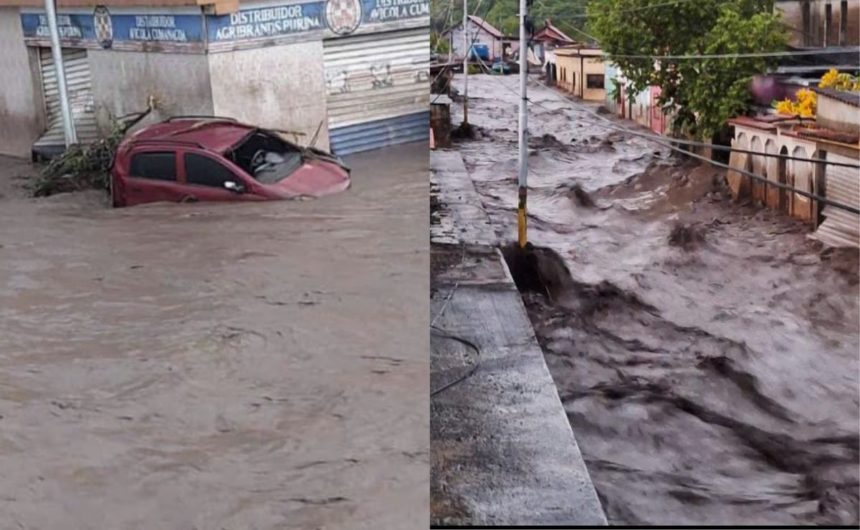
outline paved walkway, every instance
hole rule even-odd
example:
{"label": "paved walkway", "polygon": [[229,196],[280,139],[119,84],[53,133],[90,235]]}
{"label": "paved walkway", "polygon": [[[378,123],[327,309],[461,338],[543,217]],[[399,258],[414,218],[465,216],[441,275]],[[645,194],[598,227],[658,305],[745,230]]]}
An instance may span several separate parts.
{"label": "paved walkway", "polygon": [[606,519],[521,300],[498,250],[494,246],[497,240],[458,152],[441,151],[431,153],[432,182],[435,196],[431,228],[431,319],[434,323],[431,339],[431,512],[433,524],[510,525],[605,525]]}

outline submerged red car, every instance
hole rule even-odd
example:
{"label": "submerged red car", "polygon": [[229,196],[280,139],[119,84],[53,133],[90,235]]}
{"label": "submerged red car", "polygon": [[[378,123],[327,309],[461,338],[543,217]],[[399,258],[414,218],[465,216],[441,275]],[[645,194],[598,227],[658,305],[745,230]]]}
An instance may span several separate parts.
{"label": "submerged red car", "polygon": [[241,123],[228,118],[208,117],[176,117],[143,128],[123,139],[117,150],[111,173],[111,195],[114,206],[130,206],[143,203],[165,201],[177,202],[202,201],[263,200],[317,197],[346,190],[350,185],[350,170],[338,157],[318,149],[298,146],[283,139],[277,132]]}

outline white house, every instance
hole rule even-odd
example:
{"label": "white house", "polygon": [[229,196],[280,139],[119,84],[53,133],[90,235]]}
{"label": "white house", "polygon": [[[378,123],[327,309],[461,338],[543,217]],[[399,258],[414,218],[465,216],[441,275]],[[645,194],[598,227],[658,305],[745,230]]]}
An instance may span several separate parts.
{"label": "white house", "polygon": [[[469,15],[467,28],[468,42],[474,45],[486,45],[489,53],[489,58],[491,62],[498,57],[503,57],[515,51],[517,44],[510,39],[505,37],[502,32],[480,17]],[[454,56],[462,58],[465,54],[464,31],[462,22],[448,31],[444,35],[450,43]]]}

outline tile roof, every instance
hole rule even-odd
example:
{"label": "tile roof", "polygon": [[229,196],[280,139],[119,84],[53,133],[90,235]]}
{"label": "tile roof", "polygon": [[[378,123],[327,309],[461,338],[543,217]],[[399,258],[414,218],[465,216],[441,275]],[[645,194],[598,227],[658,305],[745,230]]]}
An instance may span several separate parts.
{"label": "tile roof", "polygon": [[495,37],[499,38],[503,38],[503,33],[483,19],[477,16],[469,15],[469,19],[474,23]]}
{"label": "tile roof", "polygon": [[860,107],[860,92],[853,91],[843,91],[831,89],[825,89],[816,87],[812,87],[812,90],[819,94],[824,95],[856,107]]}

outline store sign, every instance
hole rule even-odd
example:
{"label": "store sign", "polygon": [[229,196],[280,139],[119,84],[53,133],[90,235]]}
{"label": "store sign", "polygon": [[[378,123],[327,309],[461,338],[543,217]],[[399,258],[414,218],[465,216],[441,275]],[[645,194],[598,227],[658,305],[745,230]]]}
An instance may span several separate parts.
{"label": "store sign", "polygon": [[[112,14],[106,6],[98,6],[90,13],[61,13],[57,14],[58,30],[62,42],[77,44],[95,43],[104,48],[111,48],[116,43],[167,43],[178,44],[203,42],[202,15],[152,14]],[[21,13],[21,20],[25,39],[50,40],[50,32],[46,15],[38,13]]]}
{"label": "store sign", "polygon": [[268,38],[324,29],[323,4],[319,2],[241,10],[228,15],[207,17],[208,38],[210,42],[216,42],[263,38]]}
{"label": "store sign", "polygon": [[354,32],[363,24],[376,24],[429,16],[429,0],[325,0],[281,6],[275,6],[241,10],[233,14],[207,17],[208,38],[209,42],[216,42],[278,37],[310,31],[329,30],[340,35],[346,35]]}
{"label": "store sign", "polygon": [[[59,13],[57,19],[61,41],[66,45],[97,46],[104,48],[118,47],[128,49],[144,48],[147,43],[162,43],[168,45],[178,45],[208,42],[213,43],[272,38],[325,30],[341,35],[351,34],[363,26],[388,23],[429,16],[429,0],[313,0],[304,3],[243,9],[235,13],[224,15],[209,15],[205,17],[206,30],[203,29],[204,15],[151,13],[141,14],[111,13],[108,7],[99,6],[91,11],[75,10]],[[51,39],[46,14],[33,12],[20,14],[25,40],[43,42]]]}
{"label": "store sign", "polygon": [[366,6],[367,14],[365,18],[365,22],[372,23],[377,23],[429,16],[430,12],[430,5],[428,0],[363,0]]}

